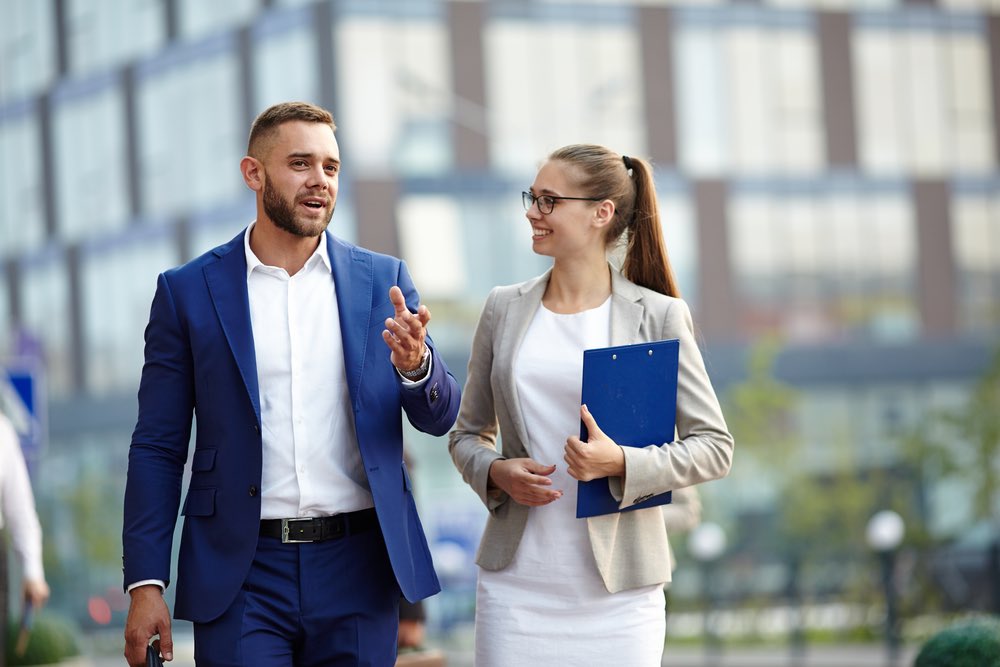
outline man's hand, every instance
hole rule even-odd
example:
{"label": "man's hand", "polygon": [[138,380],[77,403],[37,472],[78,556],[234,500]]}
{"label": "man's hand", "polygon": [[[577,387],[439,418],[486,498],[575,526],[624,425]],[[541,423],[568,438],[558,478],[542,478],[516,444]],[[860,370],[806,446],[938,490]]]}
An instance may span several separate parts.
{"label": "man's hand", "polygon": [[44,579],[26,579],[23,583],[23,600],[31,604],[37,610],[41,609],[49,599],[50,591],[49,587]]}
{"label": "man's hand", "polygon": [[584,404],[581,408],[581,418],[587,428],[588,443],[575,436],[568,437],[564,453],[564,459],[568,465],[568,473],[577,480],[585,481],[612,476],[622,476],[625,472],[625,460],[622,448],[601,431],[594,418]]}
{"label": "man's hand", "polygon": [[426,327],[432,317],[426,306],[420,304],[416,314],[411,313],[407,307],[401,290],[396,285],[389,289],[389,297],[395,309],[395,316],[386,320],[383,338],[391,352],[390,361],[399,371],[412,371],[420,367],[425,349]]}
{"label": "man's hand", "polygon": [[159,634],[159,639],[153,644],[165,661],[172,661],[172,639],[169,613],[160,588],[154,584],[137,587],[131,591],[131,600],[125,628],[125,648],[124,655],[128,664],[134,667],[144,667],[146,663],[146,648],[151,638]]}
{"label": "man's hand", "polygon": [[556,465],[543,465],[529,458],[519,458],[517,459],[498,459],[491,464],[488,474],[491,482],[504,491],[517,503],[529,506],[541,506],[551,503],[562,496],[563,491],[550,488],[553,482],[548,478],[556,469]]}

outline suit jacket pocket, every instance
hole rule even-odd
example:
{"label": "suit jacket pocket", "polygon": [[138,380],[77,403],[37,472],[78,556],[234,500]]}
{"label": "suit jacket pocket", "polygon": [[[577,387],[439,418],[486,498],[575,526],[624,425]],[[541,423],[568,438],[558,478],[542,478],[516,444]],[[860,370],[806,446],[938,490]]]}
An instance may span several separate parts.
{"label": "suit jacket pocket", "polygon": [[215,509],[215,502],[216,488],[190,488],[182,512],[183,516],[210,516],[214,515]]}
{"label": "suit jacket pocket", "polygon": [[212,470],[214,467],[217,449],[199,449],[194,452],[192,463],[192,472],[202,472]]}

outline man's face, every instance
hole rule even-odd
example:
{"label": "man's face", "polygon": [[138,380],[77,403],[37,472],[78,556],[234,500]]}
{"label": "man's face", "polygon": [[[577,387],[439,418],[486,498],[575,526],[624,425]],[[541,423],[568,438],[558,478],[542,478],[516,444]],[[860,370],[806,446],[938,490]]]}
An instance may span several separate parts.
{"label": "man's face", "polygon": [[262,200],[265,214],[277,228],[301,237],[317,237],[327,228],[334,212],[339,184],[340,157],[338,144],[331,128],[324,124],[293,121],[281,125],[263,160],[264,183]]}

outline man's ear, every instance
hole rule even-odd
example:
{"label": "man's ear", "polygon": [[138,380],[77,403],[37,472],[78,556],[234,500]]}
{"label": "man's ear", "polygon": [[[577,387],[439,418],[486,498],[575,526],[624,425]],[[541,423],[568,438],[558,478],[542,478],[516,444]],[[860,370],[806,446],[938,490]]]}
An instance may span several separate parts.
{"label": "man's ear", "polygon": [[241,161],[240,168],[245,182],[250,189],[258,192],[262,190],[264,186],[264,179],[265,177],[263,167],[259,160],[250,156],[245,156]]}

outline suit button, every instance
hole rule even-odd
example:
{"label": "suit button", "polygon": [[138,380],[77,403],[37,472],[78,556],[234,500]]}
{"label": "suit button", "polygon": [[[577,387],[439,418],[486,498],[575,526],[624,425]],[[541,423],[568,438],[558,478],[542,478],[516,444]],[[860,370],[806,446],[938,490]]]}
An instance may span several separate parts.
{"label": "suit button", "polygon": [[432,387],[430,391],[430,400],[433,404],[439,398],[440,394],[439,387],[438,383],[435,383]]}
{"label": "suit button", "polygon": [[253,426],[253,430],[257,433],[259,434],[260,432],[260,428],[258,424],[254,423]]}
{"label": "suit button", "polygon": [[248,490],[249,496],[251,497],[255,497],[257,493],[257,488],[255,485],[251,485]]}

